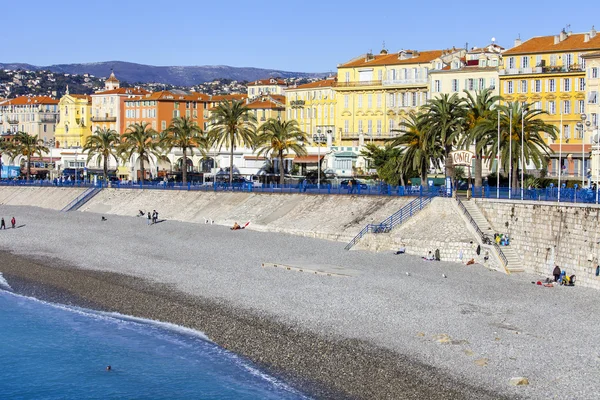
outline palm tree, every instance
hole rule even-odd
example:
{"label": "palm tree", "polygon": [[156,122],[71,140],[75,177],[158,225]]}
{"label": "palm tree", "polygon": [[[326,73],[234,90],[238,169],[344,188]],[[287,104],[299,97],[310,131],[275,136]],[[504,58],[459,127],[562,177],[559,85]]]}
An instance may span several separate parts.
{"label": "palm tree", "polygon": [[493,94],[488,88],[477,92],[474,97],[471,92],[464,90],[467,96],[463,103],[466,109],[465,124],[464,130],[465,134],[462,140],[462,145],[468,148],[474,141],[476,150],[475,155],[475,163],[474,186],[478,187],[482,187],[482,163],[483,149],[489,145],[492,135],[496,133],[496,130],[486,128],[492,128],[487,124],[481,124],[486,121],[494,118],[493,114],[497,111],[493,108],[496,107],[501,99],[501,97]]}
{"label": "palm tree", "polygon": [[432,100],[424,107],[427,129],[431,133],[428,135],[431,146],[434,146],[436,142],[440,142],[444,148],[445,166],[445,175],[454,178],[452,161],[449,154],[458,142],[463,131],[463,125],[465,117],[465,109],[457,93],[451,95],[443,94],[439,97]]}
{"label": "palm tree", "polygon": [[49,152],[49,149],[43,145],[43,140],[39,139],[37,135],[33,136],[23,132],[17,132],[12,142],[13,154],[19,154],[27,157],[27,166],[26,179],[30,181],[31,156],[36,154],[42,157],[42,154]]}
{"label": "palm tree", "polygon": [[104,183],[108,183],[108,165],[110,158],[114,158],[118,162],[117,146],[119,145],[120,141],[119,135],[115,130],[107,128],[102,128],[98,127],[93,135],[87,138],[83,148],[84,152],[88,152],[87,162],[89,162],[92,158],[97,157],[97,165],[100,165],[102,159],[103,167]]}
{"label": "palm tree", "polygon": [[184,185],[187,184],[187,159],[188,149],[193,156],[194,149],[199,148],[203,153],[207,146],[208,141],[202,134],[202,130],[195,121],[188,117],[176,117],[171,122],[166,131],[162,133],[159,142],[161,146],[166,152],[170,152],[172,148],[176,147],[181,148],[183,153],[182,160],[182,181]]}
{"label": "palm tree", "polygon": [[209,132],[210,143],[214,143],[219,149],[223,146],[230,148],[230,185],[233,181],[233,157],[235,146],[245,145],[249,147],[253,146],[256,139],[256,117],[243,102],[244,101],[224,101],[218,104],[211,114],[210,121],[211,128]]}
{"label": "palm tree", "polygon": [[[291,150],[297,155],[301,156],[306,154],[306,149],[304,143],[308,141],[308,137],[306,133],[300,130],[297,121],[294,120],[285,122],[275,119],[270,119],[259,128],[261,132],[257,137],[255,145],[258,150],[257,155],[266,154],[277,154],[279,159],[280,173],[280,184],[284,185],[284,166],[283,159]],[[320,159],[318,167],[320,168]]]}
{"label": "palm tree", "polygon": [[[514,102],[500,106],[500,142],[498,143],[497,135],[490,135],[490,144],[485,150],[485,154],[490,160],[496,156],[500,146],[501,164],[505,171],[510,170],[512,177],[512,187],[515,188],[519,186],[518,170],[521,158],[521,143],[523,139],[523,145],[524,164],[532,162],[537,168],[541,168],[552,152],[541,134],[546,133],[553,141],[557,136],[557,128],[540,119],[547,112],[531,108],[531,104]],[[492,118],[482,123],[482,129],[497,131],[498,119],[496,113],[492,113]]]}
{"label": "palm tree", "polygon": [[161,157],[161,150],[158,141],[156,140],[157,132],[150,127],[148,123],[143,122],[130,125],[122,136],[122,141],[118,151],[122,159],[126,161],[131,159],[134,154],[138,154],[140,162],[141,178],[142,185],[144,183],[145,175],[145,162],[150,162],[150,156]]}
{"label": "palm tree", "polygon": [[436,168],[441,167],[441,160],[444,149],[440,137],[433,134],[429,129],[427,115],[421,114],[410,113],[406,120],[402,121],[400,125],[404,134],[392,140],[391,144],[405,149],[401,161],[401,166],[403,170],[407,172],[414,171],[418,173],[421,180],[422,185],[426,182],[428,169],[432,165]]}

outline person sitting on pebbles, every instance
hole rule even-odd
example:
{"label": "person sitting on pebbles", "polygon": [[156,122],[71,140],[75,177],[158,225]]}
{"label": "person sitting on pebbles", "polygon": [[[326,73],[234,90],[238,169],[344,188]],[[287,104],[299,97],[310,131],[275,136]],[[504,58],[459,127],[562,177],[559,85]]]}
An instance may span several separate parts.
{"label": "person sitting on pebbles", "polygon": [[229,228],[232,230],[237,230],[241,229],[240,225],[236,222],[235,221],[233,227]]}

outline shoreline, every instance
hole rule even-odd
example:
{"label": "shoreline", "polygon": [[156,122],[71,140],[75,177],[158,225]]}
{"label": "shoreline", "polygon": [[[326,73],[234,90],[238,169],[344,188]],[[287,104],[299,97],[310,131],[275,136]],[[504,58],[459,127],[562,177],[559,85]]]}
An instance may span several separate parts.
{"label": "shoreline", "polygon": [[501,395],[454,380],[438,369],[413,360],[409,357],[373,345],[365,341],[320,335],[284,324],[258,312],[233,307],[226,303],[182,293],[167,285],[155,283],[136,277],[110,272],[92,271],[64,265],[63,261],[52,259],[34,259],[1,251],[0,271],[16,293],[52,302],[104,311],[112,311],[127,315],[172,323],[200,331],[220,346],[250,360],[270,374],[277,377],[306,394],[317,399],[499,399]]}

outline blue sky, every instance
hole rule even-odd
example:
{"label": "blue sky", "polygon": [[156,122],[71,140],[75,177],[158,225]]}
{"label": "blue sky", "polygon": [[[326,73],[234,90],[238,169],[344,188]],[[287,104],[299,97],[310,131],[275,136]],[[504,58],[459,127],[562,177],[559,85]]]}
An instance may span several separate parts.
{"label": "blue sky", "polygon": [[425,1],[382,0],[361,2],[331,0],[275,1],[239,1],[181,0],[169,2],[154,0],[51,1],[29,0],[25,2],[11,2],[3,7],[3,43],[0,49],[0,62],[23,62],[38,65],[119,60],[155,65],[224,65],[269,68],[291,71],[314,72],[335,71],[338,64],[371,50],[378,53],[384,40],[388,50],[395,51],[405,48],[423,50],[488,44],[493,36],[502,46],[510,48],[519,34],[524,40],[533,36],[556,34],[569,23],[573,32],[588,31],[594,23],[600,31],[600,3],[593,1],[571,3],[554,0],[535,2],[506,0],[502,2],[466,0],[452,2],[435,0]]}

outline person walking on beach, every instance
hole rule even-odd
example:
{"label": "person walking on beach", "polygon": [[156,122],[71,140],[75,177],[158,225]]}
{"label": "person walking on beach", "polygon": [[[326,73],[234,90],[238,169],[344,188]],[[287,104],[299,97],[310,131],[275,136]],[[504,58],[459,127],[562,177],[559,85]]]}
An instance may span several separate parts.
{"label": "person walking on beach", "polygon": [[0,229],[6,229],[6,226],[4,218],[2,216],[0,224]]}
{"label": "person walking on beach", "polygon": [[151,225],[152,217],[151,218],[151,214],[149,211],[147,214],[147,225]]}
{"label": "person walking on beach", "polygon": [[16,225],[16,220],[14,216],[13,216],[11,220],[12,229],[14,229]]}
{"label": "person walking on beach", "polygon": [[156,210],[153,210],[152,217],[152,223],[155,224],[157,223],[158,218],[158,214]]}

